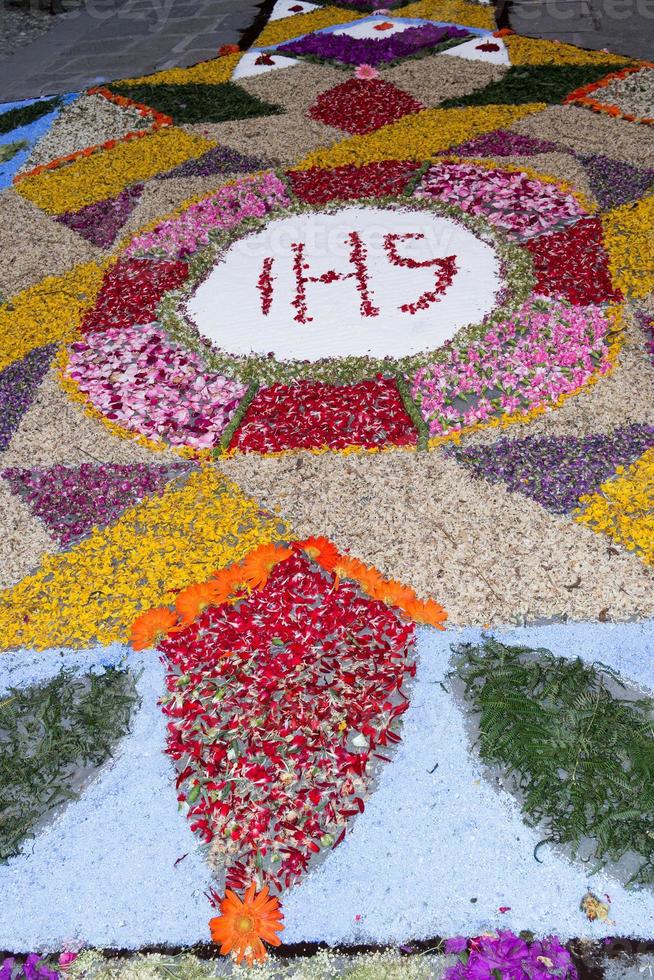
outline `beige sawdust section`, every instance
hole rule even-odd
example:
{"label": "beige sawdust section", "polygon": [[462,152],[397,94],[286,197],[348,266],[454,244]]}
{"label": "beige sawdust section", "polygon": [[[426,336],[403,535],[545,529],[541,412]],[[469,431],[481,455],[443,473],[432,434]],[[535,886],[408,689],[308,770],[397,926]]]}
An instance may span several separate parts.
{"label": "beige sawdust section", "polygon": [[154,452],[129,439],[123,439],[112,435],[103,423],[86,415],[81,405],[70,400],[58,385],[56,368],[52,368],[44,380],[32,405],[21,421],[2,460],[4,467],[21,467],[28,468],[53,465],[57,463],[76,464],[93,462],[112,463],[179,461],[179,457],[168,451]]}
{"label": "beige sawdust section", "polygon": [[651,167],[654,156],[654,128],[614,118],[602,113],[597,113],[587,108],[569,105],[550,107],[521,119],[510,127],[514,131],[537,138],[554,141],[582,154],[598,154],[643,167]]}
{"label": "beige sawdust section", "polygon": [[345,137],[343,132],[306,117],[300,110],[281,115],[209,124],[194,124],[183,127],[188,133],[215,141],[219,145],[227,146],[242,153],[264,157],[275,165],[292,165],[314,150],[331,146]]}
{"label": "beige sawdust section", "polygon": [[11,190],[0,193],[0,294],[9,297],[51,275],[60,276],[79,264],[100,260],[102,251],[62,224],[53,220],[35,205]]}
{"label": "beige sawdust section", "polygon": [[[41,521],[33,515],[28,505],[12,493],[6,480],[0,478],[0,526],[2,530],[0,537],[0,590],[15,584],[38,567],[44,554],[59,552],[59,546],[50,536]],[[3,456],[3,467],[6,462]]]}
{"label": "beige sawdust section", "polygon": [[509,494],[503,487],[478,480],[439,451],[424,453],[395,451],[375,454],[300,454],[268,459],[250,455],[225,460],[221,469],[266,508],[278,507],[299,535],[325,534],[338,545],[388,575],[412,585],[422,597],[434,597],[446,607],[451,622],[459,625],[527,621],[565,616],[575,620],[597,620],[601,613],[617,620],[654,614],[654,572],[629,553],[611,554],[606,540],[567,518],[554,517],[528,498]]}
{"label": "beige sawdust section", "polygon": [[296,63],[293,67],[281,68],[258,75],[237,79],[236,83],[251,95],[279,106],[292,113],[307,112],[320,94],[347,81],[352,77],[351,72],[342,70],[326,65],[318,65],[307,63]]}
{"label": "beige sawdust section", "polygon": [[491,65],[458,57],[437,54],[426,58],[408,59],[397,65],[380,70],[385,81],[389,82],[409,93],[426,107],[432,107],[447,99],[464,97],[494,81],[499,81],[508,70],[508,66]]}

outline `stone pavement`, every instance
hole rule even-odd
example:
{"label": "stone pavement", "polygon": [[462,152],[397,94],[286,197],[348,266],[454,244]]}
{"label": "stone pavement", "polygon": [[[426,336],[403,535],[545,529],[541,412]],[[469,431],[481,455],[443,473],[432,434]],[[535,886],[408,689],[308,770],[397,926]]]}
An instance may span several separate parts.
{"label": "stone pavement", "polygon": [[509,0],[507,7],[508,25],[520,34],[536,37],[561,40],[581,47],[599,50],[606,48],[612,52],[654,61],[654,0]]}
{"label": "stone pavement", "polygon": [[54,27],[46,34],[0,62],[0,103],[51,94],[77,91],[90,85],[113,79],[144,74],[156,70],[178,66],[184,67],[215,56],[221,44],[239,43],[241,35],[253,22],[259,11],[256,0],[88,0],[84,7],[59,16]]}

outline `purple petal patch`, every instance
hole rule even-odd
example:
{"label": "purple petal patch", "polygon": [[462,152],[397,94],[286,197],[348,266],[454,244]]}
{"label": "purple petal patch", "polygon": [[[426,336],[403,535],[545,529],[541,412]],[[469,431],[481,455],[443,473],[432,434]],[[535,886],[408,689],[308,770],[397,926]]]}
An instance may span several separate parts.
{"label": "purple petal patch", "polygon": [[505,438],[493,444],[471,448],[453,448],[447,452],[478,476],[493,482],[506,484],[510,491],[520,493],[531,498],[553,513],[569,513],[575,509],[581,496],[596,492],[601,484],[614,473],[617,466],[630,464],[654,444],[654,426],[633,424],[608,433],[596,434],[584,437],[528,437],[516,440]]}
{"label": "purple petal patch", "polygon": [[92,531],[94,527],[103,528],[114,522],[125,509],[154,494],[162,492],[168,482],[189,472],[193,464],[184,463],[168,465],[136,464],[111,465],[86,463],[79,466],[58,465],[45,469],[7,469],[2,474],[9,484],[12,492],[23,499],[43,522],[62,547],[67,547]]}
{"label": "purple petal patch", "polygon": [[0,450],[7,449],[12,436],[24,414],[30,406],[35,396],[37,389],[46,373],[56,350],[56,345],[52,344],[33,349],[22,359],[13,363],[0,372]]}
{"label": "purple petal patch", "polygon": [[90,204],[75,212],[69,211],[58,216],[56,220],[64,224],[98,247],[109,248],[113,244],[118,233],[140,199],[143,189],[143,184],[136,184],[122,191],[117,197]]}

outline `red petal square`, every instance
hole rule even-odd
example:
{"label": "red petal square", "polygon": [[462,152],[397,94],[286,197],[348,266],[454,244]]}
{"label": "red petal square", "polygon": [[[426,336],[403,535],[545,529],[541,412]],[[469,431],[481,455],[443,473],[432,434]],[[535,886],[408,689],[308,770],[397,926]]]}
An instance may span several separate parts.
{"label": "red petal square", "polygon": [[287,175],[290,181],[294,194],[304,202],[312,204],[322,204],[335,199],[349,200],[372,196],[385,195],[393,196],[401,194],[419,168],[419,164],[409,161],[398,161],[392,160],[365,164],[359,167],[351,164],[330,169],[313,168],[301,171],[289,171]]}
{"label": "red petal square", "polygon": [[313,381],[303,381],[288,385],[279,383],[258,392],[251,404],[240,427],[233,436],[230,446],[248,452],[276,452],[292,449],[341,449],[353,445],[369,448],[378,448],[387,445],[405,446],[417,444],[417,432],[405,408],[394,379],[377,378],[342,386]]}

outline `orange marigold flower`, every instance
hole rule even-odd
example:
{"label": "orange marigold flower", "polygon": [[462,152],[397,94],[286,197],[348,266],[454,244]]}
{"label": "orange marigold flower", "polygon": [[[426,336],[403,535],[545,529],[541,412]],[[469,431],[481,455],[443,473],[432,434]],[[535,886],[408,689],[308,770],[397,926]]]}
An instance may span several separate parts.
{"label": "orange marigold flower", "polygon": [[274,566],[290,557],[293,553],[292,549],[280,546],[269,544],[256,549],[245,558],[241,566],[240,575],[241,580],[251,589],[259,589],[264,587]]}
{"label": "orange marigold flower", "polygon": [[335,546],[325,537],[310,537],[305,540],[298,543],[298,547],[302,550],[313,560],[323,568],[331,572],[340,557],[340,554]]}
{"label": "orange marigold flower", "polygon": [[403,610],[416,600],[416,595],[413,589],[394,580],[384,581],[376,597],[387,605],[396,606]]}
{"label": "orange marigold flower", "polygon": [[149,610],[141,615],[133,622],[130,637],[130,641],[134,650],[142,650],[155,645],[163,639],[171,630],[177,626],[177,615],[166,607],[158,607]]}
{"label": "orange marigold flower", "polygon": [[218,49],[218,53],[220,56],[224,56],[237,53],[241,50],[238,44],[224,44]]}
{"label": "orange marigold flower", "polygon": [[218,604],[222,601],[218,587],[210,581],[192,585],[178,593],[175,605],[182,626],[188,626],[210,606]]}
{"label": "orange marigold flower", "polygon": [[407,605],[405,610],[408,615],[417,622],[433,626],[439,629],[444,630],[443,624],[447,618],[447,612],[435,600],[431,599],[424,601],[416,598],[413,602]]}
{"label": "orange marigold flower", "polygon": [[226,889],[225,897],[220,904],[221,915],[211,919],[209,924],[213,941],[220,946],[221,954],[226,955],[231,952],[235,953],[236,964],[240,964],[244,958],[250,967],[255,960],[264,960],[267,955],[263,942],[278,947],[281,943],[277,933],[283,930],[282,915],[277,898],[270,897],[267,885],[256,895],[256,887],[253,882],[248,888],[242,901],[233,891]]}

